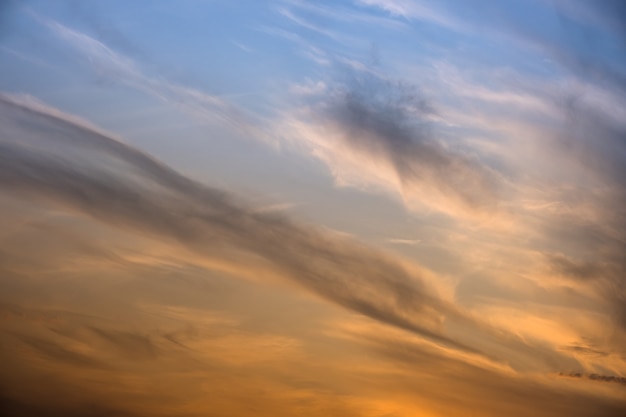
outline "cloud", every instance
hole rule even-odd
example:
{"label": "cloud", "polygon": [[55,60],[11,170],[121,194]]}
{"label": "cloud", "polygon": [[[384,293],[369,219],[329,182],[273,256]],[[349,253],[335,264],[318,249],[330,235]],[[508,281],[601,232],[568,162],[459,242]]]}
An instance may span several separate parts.
{"label": "cloud", "polygon": [[355,185],[361,183],[377,185],[400,194],[408,206],[424,206],[449,214],[476,218],[497,211],[501,181],[499,176],[462,147],[440,137],[433,120],[436,110],[432,103],[422,95],[415,85],[387,79],[370,71],[348,74],[346,81],[335,83],[320,94],[306,97],[306,108],[298,114],[292,116],[290,134],[309,148],[309,152],[326,163],[340,183]]}
{"label": "cloud", "polygon": [[[341,239],[296,223],[287,217],[255,211],[238,202],[228,193],[202,185],[180,174],[128,145],[81,125],[6,98],[1,98],[3,140],[0,144],[0,181],[5,191],[41,199],[118,227],[157,237],[188,248],[201,256],[235,264],[248,263],[246,267],[278,276],[283,276],[331,302],[380,321],[462,349],[466,347],[444,335],[440,328],[441,321],[446,314],[455,314],[455,308],[435,296],[421,278],[388,255],[345,239]],[[67,158],[78,151],[80,158]]]}
{"label": "cloud", "polygon": [[[526,416],[530,413],[539,416],[551,417],[560,415],[586,417],[598,416],[615,417],[622,415],[626,405],[620,391],[612,390],[609,394],[600,387],[587,386],[582,391],[580,386],[560,384],[561,378],[530,373],[517,374],[503,366],[491,366],[456,355],[449,355],[444,350],[430,347],[409,337],[391,337],[387,332],[371,330],[356,332],[352,335],[363,345],[376,352],[396,367],[385,368],[391,373],[393,369],[400,370],[391,375],[378,371],[362,377],[366,384],[394,393],[396,402],[409,401],[419,405],[419,409],[436,415],[455,416],[466,416],[469,409],[481,416]],[[370,365],[376,369],[375,364]]]}
{"label": "cloud", "polygon": [[[0,384],[0,414],[21,414],[116,415],[136,402],[141,415],[413,415],[417,413],[464,417],[469,409],[485,415],[605,416],[622,415],[626,306],[624,126],[619,95],[577,80],[560,82],[552,64],[540,60],[564,45],[549,42],[539,55],[519,55],[551,73],[548,81],[502,76],[499,70],[474,73],[470,63],[456,74],[436,66],[434,81],[425,70],[410,75],[424,87],[388,79],[376,68],[323,52],[299,36],[277,30],[325,64],[345,66],[334,79],[298,87],[300,108],[291,108],[274,130],[328,166],[338,184],[391,192],[416,212],[409,218],[380,218],[368,237],[382,245],[417,245],[399,249],[443,271],[438,277],[389,254],[299,222],[278,205],[258,207],[226,191],[200,184],[87,122],[26,96],[0,97],[0,274],[6,290],[0,298],[20,306],[41,304],[108,315],[109,319],[69,317],[40,308],[38,313],[0,305],[0,337],[5,369]],[[41,22],[100,76],[178,106],[200,117],[225,122],[256,136],[259,121],[225,99],[150,75],[134,57],[141,54],[102,19],[90,23],[105,43],[44,18]],[[348,24],[377,22],[368,15],[332,14],[344,10],[301,4],[285,15],[299,30],[325,32],[326,17]],[[417,2],[367,0],[360,5],[378,5],[399,16],[428,20],[468,34],[473,25],[416,6]],[[343,327],[336,341],[320,334],[319,323],[327,318],[357,318],[370,333],[356,337]],[[513,218],[516,231],[475,228],[477,218],[491,223],[503,205]],[[584,93],[568,101],[553,100],[572,82]],[[506,23],[486,14],[482,22],[495,21],[487,33],[506,32]],[[208,306],[244,316],[231,321],[202,309]],[[558,378],[563,369],[597,377],[591,378]],[[29,403],[13,394],[21,390],[34,399]],[[420,35],[441,30],[420,24]],[[443,49],[457,41],[441,37]],[[169,308],[162,300],[186,305]],[[49,217],[35,221],[33,211]],[[473,45],[466,36],[459,45]],[[20,210],[4,205],[13,200]],[[445,295],[435,291],[447,284]]]}
{"label": "cloud", "polygon": [[393,238],[389,238],[385,241],[391,244],[404,245],[412,246],[418,244],[422,241],[418,239],[411,239]]}
{"label": "cloud", "polygon": [[[133,291],[125,284],[110,293],[92,292],[101,285],[85,279],[75,280],[68,291],[58,289],[63,276],[49,276],[53,290],[46,294],[46,302],[58,291],[80,295],[65,302],[64,308],[93,311],[93,303],[101,300],[111,305],[104,318],[88,317],[83,322],[70,314],[61,315],[54,311],[23,308],[9,321],[0,309],[0,341],[3,347],[0,356],[4,364],[0,379],[0,408],[3,416],[45,415],[135,415],[139,416],[258,415],[296,415],[313,416],[324,414],[325,409],[343,415],[362,415],[342,402],[343,393],[326,379],[334,373],[331,359],[328,367],[300,352],[302,343],[298,339],[266,330],[277,323],[250,326],[220,311],[206,310],[206,300],[211,294],[203,294],[204,308],[192,308],[157,303],[144,306],[147,289],[155,289],[154,275],[125,301],[120,291]],[[158,355],[142,355],[143,349],[127,348],[128,340],[147,339],[158,349]],[[36,343],[38,349],[24,349],[24,342],[8,335],[6,329],[17,329]],[[66,357],[68,351],[103,365],[94,366]],[[105,281],[115,281],[119,272],[107,267]],[[186,283],[170,278],[176,289],[190,290]],[[104,330],[112,340],[101,338],[93,329]],[[24,277],[8,277],[2,273],[6,283],[12,279],[29,281]],[[86,298],[90,305],[82,308],[77,298]],[[34,302],[31,290],[27,296],[30,303]],[[144,274],[159,271],[145,269]],[[203,270],[202,279],[208,278]]]}
{"label": "cloud", "polygon": [[549,264],[555,272],[574,279],[586,281],[596,279],[602,275],[607,268],[603,265],[589,261],[576,261],[559,254],[548,254],[547,256]]}
{"label": "cloud", "polygon": [[[31,12],[32,16],[58,38],[77,53],[82,62],[91,67],[98,76],[126,86],[175,106],[202,121],[218,122],[230,127],[244,134],[246,138],[254,138],[260,140],[268,140],[263,130],[260,120],[225,98],[183,85],[170,82],[160,77],[147,74],[138,61],[127,55],[117,52],[104,43],[82,32],[77,31],[55,21]],[[134,49],[130,45],[126,49]]]}
{"label": "cloud", "polygon": [[625,47],[626,45],[626,5],[621,0],[599,0],[601,1],[585,2],[590,6],[597,9],[600,15],[607,20],[614,30],[616,30],[621,36]]}
{"label": "cloud", "polygon": [[[203,185],[182,175],[149,156],[75,119],[41,105],[4,97],[0,101],[1,138],[0,145],[0,182],[4,192],[35,199],[87,217],[131,234],[153,238],[177,249],[187,248],[202,265],[246,278],[293,283],[334,304],[384,324],[404,330],[456,350],[490,356],[494,361],[508,360],[515,369],[551,369],[555,364],[568,365],[572,360],[539,344],[525,342],[514,334],[490,327],[482,320],[463,311],[439,295],[425,274],[388,254],[347,239],[303,225],[279,213],[256,210],[239,201],[230,193]],[[144,357],[154,351],[150,339],[130,337],[102,330],[98,334],[129,356],[142,352]]]}
{"label": "cloud", "polygon": [[[615,323],[620,326],[622,332],[626,332],[626,281],[625,277],[626,265],[621,256],[626,248],[621,242],[615,242],[605,236],[601,236],[600,250],[589,257],[595,260],[576,260],[561,254],[546,254],[547,261],[551,269],[555,274],[585,285],[601,297],[612,311]],[[572,227],[580,227],[578,224]]]}
{"label": "cloud", "polygon": [[619,0],[599,0],[595,1],[583,0],[568,1],[560,0],[552,0],[555,6],[563,13],[581,23],[595,26],[600,29],[607,29],[622,37],[622,42],[626,41],[626,8],[623,2]]}
{"label": "cloud", "polygon": [[137,360],[142,359],[151,359],[157,356],[157,348],[151,339],[147,336],[124,331],[104,329],[96,327],[91,327],[90,330],[100,338],[108,343],[124,356]]}
{"label": "cloud", "polygon": [[626,261],[623,255],[626,251],[626,135],[626,125],[609,111],[603,111],[602,107],[595,106],[584,96],[563,102],[563,110],[568,116],[554,142],[552,151],[573,163],[573,174],[581,180],[576,184],[568,184],[569,191],[560,199],[571,207],[574,216],[549,217],[545,219],[545,236],[561,243],[561,254],[547,254],[548,263],[554,272],[578,283],[583,283],[591,288],[603,298],[613,311],[615,323],[626,331]]}
{"label": "cloud", "polygon": [[13,335],[38,354],[45,356],[47,358],[56,362],[61,362],[67,365],[81,367],[87,367],[97,369],[105,368],[106,365],[102,362],[87,355],[67,348],[54,342],[39,337],[22,334]]}
{"label": "cloud", "polygon": [[111,407],[103,402],[96,401],[79,404],[64,404],[63,401],[43,401],[40,399],[35,400],[31,399],[25,400],[13,397],[0,391],[0,414],[6,417],[36,417],[44,415],[52,417],[103,417],[113,415],[123,417],[138,417],[140,414],[124,411]]}
{"label": "cloud", "polygon": [[[611,89],[617,88],[623,91],[626,86],[626,73],[622,62],[618,57],[626,51],[626,27],[624,18],[625,10],[621,0],[581,1],[554,0],[534,3],[531,7],[535,14],[542,16],[537,25],[529,25],[524,14],[516,13],[516,2],[499,2],[490,4],[480,1],[468,1],[461,4],[448,1],[427,3],[413,0],[360,0],[359,3],[381,9],[392,15],[410,19],[425,21],[452,31],[459,35],[493,43],[494,39],[505,41],[497,47],[510,49],[512,45],[520,53],[528,55],[530,60],[549,62],[558,71],[575,75],[589,83],[595,83]],[[616,51],[607,54],[600,51]],[[611,35],[606,36],[606,28]]]}
{"label": "cloud", "polygon": [[443,26],[443,27],[454,30],[459,30],[464,27],[463,21],[457,19],[435,6],[421,2],[409,0],[358,0],[357,3],[370,7],[374,7],[385,11],[393,16],[400,17],[407,19],[413,19],[426,21]]}
{"label": "cloud", "polygon": [[607,356],[608,352],[596,349],[592,347],[579,345],[571,345],[573,346],[568,346],[564,347],[564,348],[580,354],[592,356],[596,357],[601,356]]}
{"label": "cloud", "polygon": [[68,4],[73,15],[90,28],[96,35],[100,39],[126,53],[133,56],[138,56],[145,59],[147,55],[143,48],[123,33],[112,20],[108,19],[106,15],[96,3],[87,3],[75,0],[70,0]]}
{"label": "cloud", "polygon": [[[579,96],[563,102],[562,108],[567,115],[567,126],[563,126],[563,131],[558,144],[572,157],[610,186],[621,188],[622,193],[618,194],[620,198],[626,198],[626,170],[626,125],[611,108],[603,108],[599,106],[593,106],[586,98],[584,92]],[[623,102],[611,103],[615,106],[622,106]]]}
{"label": "cloud", "polygon": [[406,29],[406,25],[393,19],[379,16],[373,13],[365,13],[345,7],[330,6],[321,4],[315,4],[298,0],[289,0],[284,2],[287,5],[323,18],[335,20],[348,23],[357,24],[362,23],[377,27],[382,27],[390,29]]}
{"label": "cloud", "polygon": [[306,29],[317,34],[319,34],[329,38],[336,42],[349,45],[352,44],[352,45],[356,44],[359,39],[350,37],[316,25],[299,16],[295,15],[291,10],[282,7],[277,10],[280,14],[294,24]]}
{"label": "cloud", "polygon": [[566,376],[574,378],[585,378],[589,380],[605,382],[614,382],[619,384],[626,385],[626,378],[624,377],[609,375],[601,375],[593,373],[594,374],[585,374],[577,372],[571,372],[573,373],[566,374],[560,373],[559,376]]}

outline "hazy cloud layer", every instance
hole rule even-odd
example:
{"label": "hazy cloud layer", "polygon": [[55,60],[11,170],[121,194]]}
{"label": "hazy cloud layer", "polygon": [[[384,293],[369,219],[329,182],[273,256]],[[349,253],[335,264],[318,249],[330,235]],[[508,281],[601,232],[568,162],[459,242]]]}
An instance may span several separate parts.
{"label": "hazy cloud layer", "polygon": [[[387,256],[353,242],[348,242],[296,224],[287,218],[252,211],[237,203],[227,193],[206,187],[179,174],[140,152],[120,142],[57,117],[41,113],[4,98],[1,103],[4,122],[0,156],[1,160],[0,179],[5,190],[38,197],[107,222],[178,242],[205,256],[223,258],[233,262],[248,261],[250,266],[268,270],[287,277],[321,296],[342,306],[395,326],[401,327],[447,343],[458,345],[439,331],[441,315],[454,311],[426,288],[421,279]],[[80,161],[73,161],[64,155],[63,143],[88,150]],[[113,160],[100,159],[105,151]]]}
{"label": "hazy cloud layer", "polygon": [[[624,6],[619,0],[563,0],[443,1],[394,0],[322,1],[279,0],[249,2],[244,10],[230,2],[100,2],[93,6],[75,2],[0,2],[0,90],[13,92],[0,99],[0,415],[173,416],[466,416],[469,411],[480,416],[624,416],[626,357],[626,58]],[[66,111],[76,112],[125,136],[129,143]],[[202,184],[178,169],[209,179],[220,187]],[[181,72],[197,74],[183,83],[170,77]]]}
{"label": "hazy cloud layer", "polygon": [[[3,97],[1,102],[3,123],[0,150],[0,180],[6,192],[52,204],[61,208],[117,227],[121,230],[166,241],[175,247],[187,248],[217,269],[250,278],[254,276],[272,281],[282,277],[335,304],[383,323],[428,339],[448,349],[503,366],[505,359],[517,371],[528,369],[543,371],[577,367],[577,361],[565,351],[559,352],[534,341],[525,340],[506,329],[496,327],[446,301],[416,272],[389,255],[344,238],[340,238],[299,224],[284,216],[251,210],[227,193],[203,185],[185,177],[143,153],[62,113],[25,99]],[[163,353],[159,345],[164,340],[182,347],[187,344],[185,332],[156,337],[140,333],[89,325],[85,330],[90,338],[124,360],[157,360]],[[78,350],[70,350],[37,335],[18,335],[18,339],[33,351],[51,360],[77,367],[97,369],[104,366],[101,360],[91,358]],[[570,273],[591,274],[596,267],[570,265],[562,257],[553,256],[552,266]],[[106,257],[117,263],[115,254]]]}

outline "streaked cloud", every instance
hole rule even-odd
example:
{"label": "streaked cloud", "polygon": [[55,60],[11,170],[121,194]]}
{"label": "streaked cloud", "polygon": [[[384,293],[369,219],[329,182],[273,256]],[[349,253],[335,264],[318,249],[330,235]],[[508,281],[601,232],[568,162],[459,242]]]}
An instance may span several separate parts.
{"label": "streaked cloud", "polygon": [[[252,211],[244,207],[225,192],[207,187],[181,175],[148,156],[116,140],[71,122],[69,118],[54,117],[5,98],[2,103],[6,131],[31,140],[34,144],[26,147],[24,142],[5,141],[2,145],[3,168],[0,176],[6,190],[38,196],[67,208],[122,227],[128,227],[182,244],[204,256],[216,257],[238,264],[243,258],[253,263],[249,266],[288,278],[337,304],[391,324],[449,343],[455,343],[431,326],[438,321],[437,317],[451,307],[433,297],[418,275],[413,275],[387,255],[372,250],[356,243],[345,242],[310,228],[299,226],[286,218]],[[67,144],[80,148],[85,147],[91,167],[74,163],[58,153]],[[123,177],[110,169],[111,163],[118,166],[127,175]],[[102,163],[100,154],[114,159],[107,164]],[[52,138],[46,129],[60,132]],[[34,123],[49,127],[32,129]],[[54,153],[49,146],[51,140],[55,141]]]}
{"label": "streaked cloud", "polygon": [[148,75],[132,57],[124,55],[112,49],[104,43],[81,32],[72,29],[58,22],[33,14],[34,18],[38,20],[76,52],[80,58],[89,65],[98,76],[106,78],[118,83],[122,84],[179,108],[202,120],[222,123],[245,134],[246,136],[261,140],[267,140],[261,127],[260,121],[241,108],[235,105],[225,98],[210,94],[195,88],[173,83],[157,76]]}
{"label": "streaked cloud", "polygon": [[421,241],[418,239],[410,239],[394,238],[390,238],[386,240],[387,242],[392,244],[407,245],[415,245],[420,243]]}
{"label": "streaked cloud", "polygon": [[626,147],[626,117],[623,7],[619,1],[504,0],[496,3],[401,0],[322,1],[278,0],[237,5],[227,2],[76,3],[8,2],[0,11],[0,165],[0,415],[252,416],[466,416],[470,410],[478,416],[623,416],[626,367]]}

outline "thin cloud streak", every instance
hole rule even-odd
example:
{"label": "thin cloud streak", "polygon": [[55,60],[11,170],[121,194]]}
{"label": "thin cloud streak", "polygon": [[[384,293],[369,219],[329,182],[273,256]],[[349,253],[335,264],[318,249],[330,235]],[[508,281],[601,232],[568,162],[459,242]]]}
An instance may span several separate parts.
{"label": "thin cloud streak", "polygon": [[33,18],[49,29],[55,35],[78,53],[81,58],[85,60],[99,76],[107,78],[180,108],[193,116],[202,120],[222,123],[244,134],[248,138],[267,141],[260,119],[254,116],[220,96],[208,94],[202,91],[190,87],[172,83],[162,78],[148,75],[142,70],[140,64],[130,57],[117,52],[98,40],[91,37],[86,34],[72,29],[56,21],[45,18],[32,12]]}

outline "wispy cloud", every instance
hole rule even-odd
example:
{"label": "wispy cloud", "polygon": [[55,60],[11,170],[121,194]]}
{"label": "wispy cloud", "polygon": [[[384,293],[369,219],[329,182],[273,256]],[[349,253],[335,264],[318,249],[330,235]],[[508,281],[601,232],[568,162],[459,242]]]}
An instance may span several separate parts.
{"label": "wispy cloud", "polygon": [[[363,245],[353,240],[301,224],[284,215],[256,210],[240,202],[230,193],[203,185],[178,173],[160,162],[120,141],[78,123],[60,113],[5,97],[1,101],[3,131],[11,134],[0,145],[0,180],[6,192],[41,200],[129,232],[144,234],[189,250],[201,259],[201,265],[244,278],[252,275],[272,281],[281,280],[292,282],[331,303],[390,326],[415,334],[456,350],[503,359],[503,352],[509,352],[506,358],[520,367],[529,366],[544,369],[549,362],[568,364],[567,355],[522,340],[512,332],[504,333],[471,313],[457,307],[437,289],[436,279],[426,271],[381,251]],[[472,328],[474,336],[467,335],[461,328]],[[144,342],[128,340],[129,344],[147,346]],[[77,151],[81,158],[70,158]],[[123,338],[115,338],[124,345]]]}
{"label": "wispy cloud", "polygon": [[392,238],[388,238],[390,239],[386,239],[386,242],[393,244],[404,245],[408,245],[410,246],[419,244],[422,241],[418,239],[412,239]]}
{"label": "wispy cloud", "polygon": [[160,77],[148,75],[137,61],[112,49],[104,43],[81,32],[72,29],[58,22],[33,14],[34,18],[39,21],[60,39],[77,52],[79,57],[85,61],[99,76],[127,86],[179,108],[195,117],[206,121],[222,123],[243,133],[246,137],[262,140],[269,140],[263,129],[261,121],[255,116],[230,102],[226,98],[210,94],[194,88],[170,82]]}
{"label": "wispy cloud", "polygon": [[561,376],[566,376],[574,378],[586,378],[593,381],[608,382],[613,382],[621,384],[626,385],[626,378],[617,376],[609,375],[590,374],[574,373],[566,374],[560,373]]}
{"label": "wispy cloud", "polygon": [[[0,154],[3,161],[0,178],[7,191],[36,196],[109,223],[166,238],[184,245],[204,256],[240,263],[240,257],[253,263],[248,267],[264,270],[288,278],[324,298],[344,307],[389,324],[462,348],[461,344],[444,335],[437,324],[446,313],[454,311],[453,307],[433,296],[421,278],[408,271],[390,256],[353,242],[343,240],[298,224],[288,218],[247,209],[226,192],[207,187],[181,175],[141,152],[115,139],[73,123],[70,119],[42,113],[38,110],[3,97],[3,130],[24,138],[20,143],[4,140]],[[63,147],[71,144],[86,151],[80,164],[63,157]],[[32,128],[33,123],[48,127]],[[27,141],[36,145],[26,146]]]}
{"label": "wispy cloud", "polygon": [[[244,10],[227,2],[123,7],[70,5],[22,7],[13,22],[14,0],[0,4],[0,57],[8,62],[4,89],[26,89],[31,95],[0,95],[0,363],[0,415],[177,416],[219,415],[466,416],[469,410],[480,416],[623,416],[626,367],[626,132],[624,7],[620,1],[509,0],[490,4],[479,1],[358,0],[340,3],[281,0],[274,3],[255,2]],[[256,190],[242,197],[225,188],[205,185],[87,121],[43,103],[37,96],[63,108],[86,105],[83,113],[142,134],[152,151],[184,165],[190,151],[167,139],[163,128],[190,127],[187,116],[151,123],[158,116],[176,108],[227,134],[207,158],[216,166],[194,165],[201,175],[238,172],[226,182]],[[175,66],[211,65],[212,52],[221,59],[197,85],[159,75],[158,53],[176,56]],[[92,78],[117,87],[106,92],[106,104],[124,102],[122,119],[89,95]],[[227,142],[232,133],[280,146],[280,153],[267,153],[256,144]],[[215,94],[240,77],[256,88],[237,94]],[[298,212],[346,231],[310,225],[299,219]],[[54,85],[44,77],[50,62],[60,69]],[[15,22],[27,36],[3,36]],[[253,167],[229,164],[234,151]],[[131,107],[146,98],[160,110]],[[171,34],[186,47],[161,42]],[[44,45],[63,55],[36,50]],[[205,11],[215,23],[206,26]]]}
{"label": "wispy cloud", "polygon": [[411,19],[422,20],[437,24],[453,30],[460,30],[465,28],[465,23],[459,19],[446,12],[432,3],[410,0],[358,0],[356,3],[366,6],[377,8],[385,11],[394,16],[400,17],[407,20]]}
{"label": "wispy cloud", "polygon": [[0,50],[32,64],[39,66],[56,71],[60,71],[61,69],[35,56],[31,56],[0,44]]}
{"label": "wispy cloud", "polygon": [[336,42],[348,44],[352,43],[353,45],[357,40],[348,38],[345,34],[338,33],[332,30],[322,28],[293,13],[292,11],[286,8],[279,8],[278,11],[281,15],[288,19],[291,22],[304,28],[327,37],[335,41]]}

